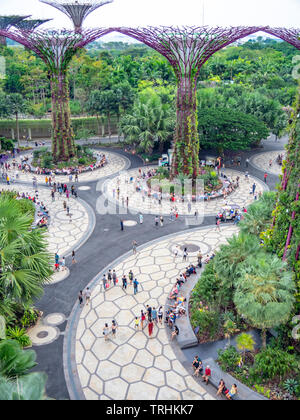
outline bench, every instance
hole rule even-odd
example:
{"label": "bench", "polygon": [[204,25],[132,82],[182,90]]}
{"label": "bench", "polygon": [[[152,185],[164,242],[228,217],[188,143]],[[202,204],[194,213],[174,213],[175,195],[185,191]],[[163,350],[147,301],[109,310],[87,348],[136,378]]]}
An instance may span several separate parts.
{"label": "bench", "polygon": [[180,294],[182,294],[187,300],[185,305],[186,311],[186,315],[181,317],[176,320],[176,324],[179,329],[179,333],[177,337],[177,342],[181,349],[184,349],[194,347],[198,345],[198,340],[194,332],[190,322],[189,315],[189,300],[191,291],[193,290],[200,276],[201,269],[197,268],[197,274],[189,276],[187,282],[182,285],[180,290]]}
{"label": "bench", "polygon": [[236,383],[238,390],[237,394],[234,398],[234,400],[268,400],[267,398],[259,394],[253,390],[249,388],[240,382],[229,374],[221,370],[218,364],[211,358],[210,358],[203,361],[203,369],[209,364],[212,374],[211,378],[209,379],[209,383],[217,389],[219,384],[220,380],[223,379],[227,388],[230,390],[232,385]]}

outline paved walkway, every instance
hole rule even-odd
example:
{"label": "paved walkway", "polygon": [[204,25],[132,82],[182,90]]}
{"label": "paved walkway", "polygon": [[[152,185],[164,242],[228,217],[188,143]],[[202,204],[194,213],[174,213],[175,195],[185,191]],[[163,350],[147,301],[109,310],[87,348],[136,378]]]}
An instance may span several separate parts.
{"label": "paved walkway", "polygon": [[[128,208],[130,212],[140,212],[144,214],[161,215],[161,214],[169,216],[171,210],[175,205],[168,200],[163,200],[160,206],[158,200],[152,197],[150,198],[141,192],[136,191],[134,182],[130,183],[128,182],[131,176],[135,179],[139,176],[139,169],[134,169],[123,173],[106,182],[104,186],[103,191],[110,201],[124,208],[126,205],[126,198],[130,199]],[[230,178],[234,181],[239,175],[239,187],[225,199],[222,197],[203,202],[193,203],[190,212],[187,203],[183,203],[175,202],[179,215],[193,215],[197,209],[199,216],[216,215],[219,210],[227,203],[237,205],[241,207],[247,207],[253,202],[254,197],[251,193],[254,181],[257,185],[256,190],[257,195],[261,192],[265,191],[267,187],[264,183],[251,175],[247,180],[243,173],[236,170],[226,169],[222,171]],[[116,192],[120,187],[120,195],[118,200]],[[142,169],[146,172],[146,167]]]}
{"label": "paved walkway", "polygon": [[[104,151],[100,149],[94,151],[98,153],[103,153],[106,155],[108,162],[104,167],[91,171],[85,172],[79,175],[79,183],[96,181],[103,178],[110,176],[120,171],[124,170],[130,166],[130,162],[127,158],[116,153]],[[19,171],[19,180],[27,182],[31,182],[35,175],[40,185],[45,185],[45,175],[36,175],[33,173],[23,173]],[[54,182],[67,183],[69,182],[69,175],[56,175],[53,179]],[[24,155],[27,156],[32,157],[32,153]],[[12,170],[8,173],[13,174],[16,172]],[[19,164],[20,160],[20,156],[16,160]],[[73,180],[75,179],[73,174]]]}
{"label": "paved walkway", "polygon": [[[57,192],[55,201],[52,201],[50,188],[38,188],[38,200],[44,203],[49,212],[50,218],[50,223],[47,231],[48,249],[53,254],[57,252],[60,257],[70,254],[72,250],[78,248],[88,237],[92,232],[94,223],[93,218],[93,211],[83,200],[70,198],[67,200],[65,196],[60,196]],[[18,184],[8,185],[2,184],[2,189],[14,191],[22,193],[27,193],[34,198],[35,195],[35,188]],[[70,218],[62,205],[65,200],[70,209]]]}
{"label": "paved walkway", "polygon": [[[232,225],[221,227],[221,232],[215,231],[214,227],[198,229],[181,234],[176,234],[143,246],[136,255],[128,255],[112,263],[109,268],[116,270],[119,279],[131,269],[139,282],[140,291],[137,295],[133,295],[133,286],[129,286],[126,293],[119,285],[104,292],[101,285],[102,272],[89,284],[92,291],[91,303],[82,309],[77,304],[74,308],[70,323],[76,331],[69,330],[66,334],[74,334],[72,341],[68,335],[66,341],[71,343],[67,350],[65,360],[65,371],[75,377],[68,377],[69,391],[73,398],[99,399],[156,400],[196,400],[210,398],[205,389],[196,382],[177,360],[164,325],[155,327],[152,340],[148,336],[148,329],[135,331],[134,320],[148,304],[153,307],[165,306],[168,296],[180,273],[190,262],[195,262],[198,249],[204,254],[214,251],[238,230]],[[106,321],[110,325],[114,318],[119,326],[116,337],[105,342],[102,332]],[[191,251],[187,262],[182,262],[182,256],[175,257],[173,249],[177,246],[187,246]]]}
{"label": "paved walkway", "polygon": [[[259,169],[275,175],[281,175],[282,173],[282,166],[278,165],[276,161],[277,158],[279,154],[283,154],[283,155],[285,159],[286,153],[285,149],[280,151],[270,151],[262,153],[255,155],[251,158],[250,163],[255,167]],[[272,166],[269,165],[271,159],[272,163]]]}

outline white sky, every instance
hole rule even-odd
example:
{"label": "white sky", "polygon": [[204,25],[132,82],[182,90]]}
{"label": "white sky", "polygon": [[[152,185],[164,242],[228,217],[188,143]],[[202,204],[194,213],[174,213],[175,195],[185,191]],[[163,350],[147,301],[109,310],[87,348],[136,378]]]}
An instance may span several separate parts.
{"label": "white sky", "polygon": [[[293,27],[300,27],[299,19],[300,15],[300,0],[115,0],[112,4],[106,5],[97,10],[86,19],[84,26],[95,27],[120,26],[167,25],[192,25],[201,26],[203,22],[203,1],[205,6],[204,24],[214,26],[263,25]],[[64,14],[52,7],[35,0],[0,0],[0,15],[15,14],[32,14],[33,18],[53,18],[55,19],[42,27],[61,28],[72,28],[70,21]]]}

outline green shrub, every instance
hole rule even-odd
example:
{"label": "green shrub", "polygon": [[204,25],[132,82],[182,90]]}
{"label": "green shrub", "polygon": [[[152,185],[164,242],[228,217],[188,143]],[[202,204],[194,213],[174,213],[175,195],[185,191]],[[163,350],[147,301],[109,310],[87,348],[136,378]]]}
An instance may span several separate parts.
{"label": "green shrub", "polygon": [[282,350],[268,347],[255,356],[254,369],[257,374],[261,375],[261,377],[267,380],[270,380],[276,377],[283,378],[288,374],[295,371],[299,371],[298,365],[295,356],[288,353]]}
{"label": "green shrub", "polygon": [[222,370],[227,371],[234,371],[237,369],[241,356],[234,346],[231,346],[226,349],[219,349],[218,352],[218,358],[217,360]]}
{"label": "green shrub", "polygon": [[26,333],[26,331],[24,328],[14,327],[15,328],[8,327],[6,331],[6,335],[8,339],[12,339],[18,341],[18,342],[23,348],[26,347],[31,346],[31,344],[32,344],[30,339]]}
{"label": "green shrub", "polygon": [[86,163],[86,158],[82,157],[78,159],[78,163],[81,165],[85,165]]}
{"label": "green shrub", "polygon": [[28,310],[25,310],[23,317],[22,316],[20,323],[21,321],[22,326],[27,328],[35,324],[38,318],[38,314],[35,310],[31,309],[26,309]]}
{"label": "green shrub", "polygon": [[192,325],[194,328],[199,327],[199,334],[202,334],[206,333],[208,334],[210,338],[215,338],[219,330],[220,323],[219,314],[218,312],[206,310],[199,309],[197,310],[193,310],[191,314],[191,321]]}
{"label": "green shrub", "polygon": [[297,380],[295,379],[288,379],[284,382],[283,387],[290,395],[296,394],[297,390],[299,386],[299,384]]}

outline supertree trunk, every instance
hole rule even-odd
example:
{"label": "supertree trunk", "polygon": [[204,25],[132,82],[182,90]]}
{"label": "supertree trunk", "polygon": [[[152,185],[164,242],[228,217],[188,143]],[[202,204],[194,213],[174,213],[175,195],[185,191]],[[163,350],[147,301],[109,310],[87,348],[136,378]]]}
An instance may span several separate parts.
{"label": "supertree trunk", "polygon": [[6,37],[0,36],[0,46],[7,46]]}
{"label": "supertree trunk", "polygon": [[287,148],[287,157],[284,163],[282,181],[278,191],[278,197],[276,207],[274,213],[273,225],[270,231],[270,243],[272,250],[282,257],[284,261],[288,260],[290,264],[294,269],[298,278],[300,276],[299,263],[300,223],[300,202],[299,198],[300,194],[300,124],[300,87],[299,87],[296,105],[291,122],[289,142]]}
{"label": "supertree trunk", "polygon": [[171,176],[175,177],[180,174],[186,175],[196,179],[199,172],[199,138],[198,131],[197,110],[196,87],[196,80],[188,77],[181,77],[178,82],[177,93],[177,118],[175,132],[173,158]]}
{"label": "supertree trunk", "polygon": [[55,163],[61,161],[67,161],[76,155],[76,151],[73,130],[71,124],[69,100],[69,87],[67,77],[65,73],[62,73],[58,75],[52,75],[51,80],[52,102],[52,111],[53,133],[53,140],[52,147],[53,159]]}

